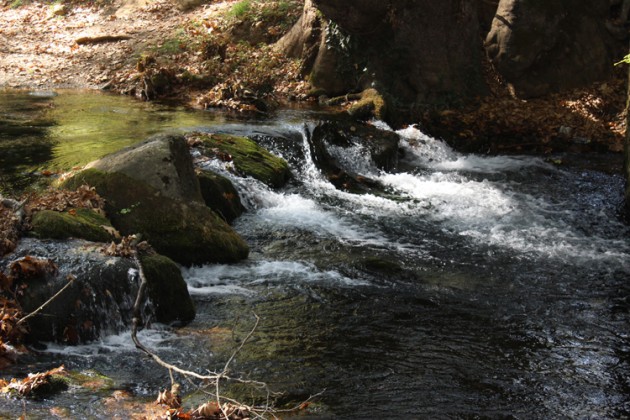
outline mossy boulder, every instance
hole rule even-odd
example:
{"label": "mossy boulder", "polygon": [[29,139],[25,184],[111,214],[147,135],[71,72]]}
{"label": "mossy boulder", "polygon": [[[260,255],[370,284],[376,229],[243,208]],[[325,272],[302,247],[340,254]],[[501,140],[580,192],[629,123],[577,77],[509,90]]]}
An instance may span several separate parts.
{"label": "mossy boulder", "polygon": [[225,134],[200,134],[196,137],[201,141],[201,147],[202,153],[208,156],[216,156],[223,159],[231,159],[237,172],[243,175],[252,177],[274,188],[278,188],[284,185],[288,180],[290,176],[290,171],[287,162],[283,159],[272,154],[268,151],[249,138]]}
{"label": "mossy boulder", "polygon": [[31,222],[33,235],[40,238],[61,239],[66,239],[71,237],[84,239],[95,242],[107,242],[113,240],[113,235],[105,229],[113,227],[108,219],[92,210],[88,209],[72,209],[65,212],[60,212],[48,210],[37,211],[34,215]]}
{"label": "mossy boulder", "polygon": [[229,223],[241,215],[245,209],[242,204],[237,190],[229,179],[211,171],[201,170],[197,174],[201,190],[201,193],[207,206],[216,212]]}
{"label": "mossy boulder", "polygon": [[133,179],[122,173],[107,173],[92,169],[86,169],[65,182],[61,186],[71,189],[75,189],[84,184],[92,185],[100,195],[106,199],[105,210],[114,226],[124,235],[139,233],[161,254],[165,255],[179,263],[186,265],[209,263],[227,263],[236,262],[247,257],[249,248],[242,238],[222,219],[205,205],[194,202],[185,202],[161,195],[160,191],[145,183]]}
{"label": "mossy boulder", "polygon": [[154,306],[155,314],[157,321],[164,323],[176,322],[181,323],[186,323],[194,319],[195,315],[195,310],[194,305],[188,291],[186,283],[182,276],[180,269],[170,258],[160,255],[153,255],[149,256],[145,256],[140,259],[148,284],[148,294]]}
{"label": "mossy boulder", "polygon": [[351,105],[347,112],[354,118],[364,120],[375,118],[379,120],[387,120],[387,105],[383,96],[375,89],[370,88],[362,92],[359,100]]}

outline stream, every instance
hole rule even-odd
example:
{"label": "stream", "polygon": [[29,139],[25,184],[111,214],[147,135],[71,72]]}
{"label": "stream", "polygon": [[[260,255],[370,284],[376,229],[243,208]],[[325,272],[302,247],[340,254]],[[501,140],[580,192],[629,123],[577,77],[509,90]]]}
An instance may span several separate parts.
{"label": "stream", "polygon": [[[290,163],[293,179],[281,190],[273,191],[256,181],[235,176],[219,161],[207,164],[232,179],[248,211],[233,224],[251,247],[250,259],[236,265],[211,265],[182,269],[198,311],[195,321],[180,330],[157,325],[143,331],[139,337],[163,358],[195,371],[220,370],[254,325],[254,313],[260,318],[257,328],[230,365],[232,374],[267,383],[273,391],[283,392],[277,403],[298,402],[320,392],[306,418],[376,419],[387,418],[496,418],[535,419],[564,418],[624,418],[630,416],[630,229],[616,217],[625,181],[620,174],[600,170],[585,159],[579,163],[556,165],[537,157],[463,155],[412,126],[400,131],[402,153],[398,169],[388,174],[377,169],[361,146],[331,151],[346,167],[385,186],[385,194],[354,194],[337,190],[320,174],[310,154],[309,135],[323,114],[313,110],[286,109],[266,119],[243,120],[212,112],[188,111],[163,105],[137,103],[128,98],[81,92],[42,93],[0,92],[0,193],[8,194],[44,182],[45,174],[82,165],[113,150],[164,130],[226,132],[249,136]],[[135,350],[128,332],[120,332],[88,345],[73,347],[50,343],[42,353],[30,355],[3,376],[22,375],[64,364],[67,369],[100,373],[113,379],[113,389],[125,389],[140,400],[153,400],[160,388],[169,385],[169,374]],[[49,400],[0,400],[0,416],[49,418],[52,407],[66,407],[70,418],[109,418],[126,413],[99,393],[76,389]],[[181,379],[185,392],[195,388]]]}

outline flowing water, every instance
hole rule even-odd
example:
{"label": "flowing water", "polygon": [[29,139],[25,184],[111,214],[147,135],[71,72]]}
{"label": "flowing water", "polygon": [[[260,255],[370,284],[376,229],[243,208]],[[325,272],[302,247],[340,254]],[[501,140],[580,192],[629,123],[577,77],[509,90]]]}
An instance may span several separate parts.
{"label": "flowing water", "polygon": [[[312,418],[622,418],[630,416],[630,230],[616,219],[624,181],[620,176],[578,166],[554,166],[536,157],[462,155],[413,127],[400,131],[402,155],[398,170],[387,173],[377,170],[361,146],[329,150],[344,166],[385,186],[379,194],[353,194],[337,190],[319,173],[310,156],[309,139],[317,114],[284,111],[269,121],[231,122],[197,112],[181,127],[246,134],[290,162],[294,179],[284,188],[275,192],[251,179],[237,178],[216,161],[206,164],[232,178],[248,211],[234,225],[253,250],[248,260],[235,265],[211,265],[183,270],[197,308],[197,319],[180,331],[157,326],[142,332],[141,338],[167,360],[198,371],[220,369],[252,327],[255,313],[261,320],[253,335],[234,359],[231,372],[268,383],[273,390],[286,393],[277,402],[299,401],[322,391],[313,410]],[[50,345],[43,354],[28,358],[17,369],[26,372],[64,364],[72,370],[94,369],[112,378],[115,384],[139,397],[154,398],[159,388],[169,384],[168,375],[136,352],[127,333],[123,332],[93,344],[76,347]],[[101,398],[79,390],[48,401],[26,402],[0,401],[8,414],[26,411],[43,418],[53,405],[67,405],[76,417],[108,418],[118,412]],[[142,109],[143,134],[161,130],[164,109]],[[63,152],[54,161],[65,162]]]}

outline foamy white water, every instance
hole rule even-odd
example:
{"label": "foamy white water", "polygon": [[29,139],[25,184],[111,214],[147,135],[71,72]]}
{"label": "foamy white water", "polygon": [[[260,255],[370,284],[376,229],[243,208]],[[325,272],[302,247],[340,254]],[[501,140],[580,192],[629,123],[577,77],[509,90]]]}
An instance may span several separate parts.
{"label": "foamy white water", "polygon": [[254,262],[250,261],[235,265],[208,265],[200,267],[193,267],[183,270],[183,275],[188,285],[189,292],[193,295],[200,296],[212,294],[230,294],[253,295],[257,293],[255,286],[263,284],[274,285],[321,283],[343,286],[360,286],[369,285],[367,281],[349,278],[334,270],[320,270],[314,264],[300,261],[264,261]]}
{"label": "foamy white water", "polygon": [[453,230],[478,242],[528,253],[532,252],[556,257],[580,259],[615,259],[630,255],[627,241],[610,240],[577,232],[564,218],[570,216],[575,217],[564,203],[552,203],[544,196],[536,196],[518,191],[518,187],[506,182],[493,182],[486,179],[480,181],[467,177],[465,173],[490,174],[519,171],[529,168],[537,168],[558,173],[557,169],[538,158],[519,156],[503,156],[489,157],[459,154],[442,142],[425,135],[414,127],[397,132],[402,136],[402,146],[405,150],[407,163],[413,163],[420,169],[429,170],[416,173],[383,174],[379,179],[387,185],[417,201],[419,206],[424,209],[423,215],[443,223]]}
{"label": "foamy white water", "polygon": [[[558,175],[561,171],[538,158],[523,156],[490,156],[464,155],[456,152],[444,142],[426,135],[413,126],[397,132],[401,138],[400,146],[405,152],[403,163],[408,172],[386,173],[376,168],[365,148],[359,144],[346,148],[329,146],[329,152],[346,170],[378,181],[392,192],[396,198],[371,194],[354,194],[336,189],[320,172],[311,158],[307,131],[299,126],[286,127],[303,133],[302,152],[306,159],[291,170],[294,177],[303,186],[290,192],[273,190],[253,179],[236,177],[223,162],[211,161],[206,164],[232,179],[249,211],[243,223],[253,223],[271,231],[291,229],[310,232],[317,236],[336,239],[342,243],[380,247],[424,254],[417,246],[410,246],[403,239],[389,236],[375,222],[387,218],[397,218],[400,222],[413,224],[415,220],[431,221],[448,231],[477,243],[525,253],[572,259],[615,259],[630,255],[627,241],[613,241],[576,231],[569,221],[578,217],[562,202],[551,203],[547,196],[524,191],[517,181],[493,181],[499,175],[520,174],[524,171],[543,171]],[[389,131],[386,125],[375,122],[375,126]]]}
{"label": "foamy white water", "polygon": [[[126,330],[119,333],[106,336],[98,340],[88,344],[77,345],[68,346],[56,343],[48,343],[45,351],[48,353],[82,357],[90,357],[115,352],[139,352],[132,340],[130,330]],[[178,340],[178,336],[169,331],[167,328],[158,324],[153,324],[151,328],[139,331],[137,335],[139,340],[145,345],[150,348],[157,351],[164,350],[172,350],[176,348],[174,341]]]}

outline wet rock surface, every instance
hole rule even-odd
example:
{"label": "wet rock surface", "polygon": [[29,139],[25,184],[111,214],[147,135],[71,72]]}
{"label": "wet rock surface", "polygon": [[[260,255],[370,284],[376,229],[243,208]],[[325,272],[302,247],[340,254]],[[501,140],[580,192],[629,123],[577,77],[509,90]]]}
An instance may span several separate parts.
{"label": "wet rock surface", "polygon": [[104,173],[91,168],[76,175],[65,184],[66,188],[72,189],[84,183],[93,186],[99,194],[106,199],[105,210],[113,225],[124,235],[140,234],[160,253],[184,265],[200,264],[210,262],[235,262],[247,257],[249,250],[248,246],[232,228],[209,208],[202,204],[177,200],[160,195],[160,191],[147,184],[133,179],[121,173]]}

